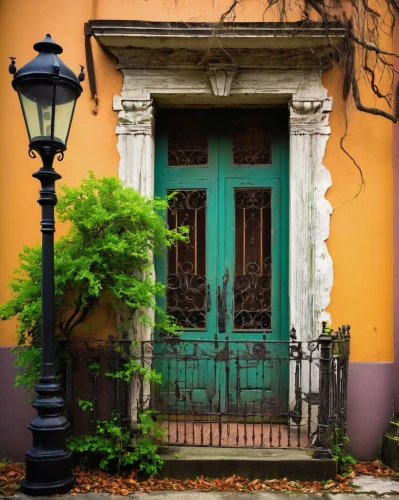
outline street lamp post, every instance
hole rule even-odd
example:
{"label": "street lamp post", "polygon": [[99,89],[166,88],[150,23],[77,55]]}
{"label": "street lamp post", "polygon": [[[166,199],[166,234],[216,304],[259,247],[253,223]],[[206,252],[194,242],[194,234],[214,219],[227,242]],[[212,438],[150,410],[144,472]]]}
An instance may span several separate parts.
{"label": "street lamp post", "polygon": [[43,166],[32,176],[40,180],[41,185],[39,203],[42,208],[41,230],[42,234],[42,286],[41,290],[42,308],[41,344],[42,350],[40,379],[35,388],[37,394],[33,404],[39,415],[27,425],[33,436],[33,446],[25,453],[26,469],[26,478],[21,484],[21,492],[30,495],[48,495],[67,492],[73,487],[75,480],[72,471],[72,460],[71,453],[66,446],[66,431],[69,425],[65,412],[65,406],[60,387],[56,380],[55,359],[55,309],[54,286],[54,208],[57,202],[54,182],[62,177],[53,168],[53,162],[56,155],[61,162],[65,150],[76,102],[82,91],[80,83],[85,78],[82,70],[78,77],[59,59],[58,54],[62,53],[62,47],[54,42],[48,34],[45,39],[35,44],[34,48],[40,54],[16,72],[15,58],[11,58],[10,73],[14,75],[12,86],[18,93],[29,137],[29,157],[36,158],[35,152],[41,156]]}

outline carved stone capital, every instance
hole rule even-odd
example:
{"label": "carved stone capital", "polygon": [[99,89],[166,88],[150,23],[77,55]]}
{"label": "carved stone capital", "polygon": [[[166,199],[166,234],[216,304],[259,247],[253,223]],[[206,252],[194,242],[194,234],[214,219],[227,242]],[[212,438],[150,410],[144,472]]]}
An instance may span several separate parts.
{"label": "carved stone capital", "polygon": [[114,110],[119,111],[118,118],[117,134],[140,135],[152,135],[154,120],[154,116],[153,103],[152,99],[129,99],[117,96],[114,99]]}
{"label": "carved stone capital", "polygon": [[219,63],[208,63],[207,74],[209,78],[213,94],[218,97],[225,96],[229,95],[234,78],[237,71],[237,67],[235,64]]}
{"label": "carved stone capital", "polygon": [[290,103],[290,133],[294,135],[309,134],[317,134],[328,135],[330,134],[329,119],[328,114],[332,109],[332,98],[328,98],[322,101],[298,101],[292,100]]}

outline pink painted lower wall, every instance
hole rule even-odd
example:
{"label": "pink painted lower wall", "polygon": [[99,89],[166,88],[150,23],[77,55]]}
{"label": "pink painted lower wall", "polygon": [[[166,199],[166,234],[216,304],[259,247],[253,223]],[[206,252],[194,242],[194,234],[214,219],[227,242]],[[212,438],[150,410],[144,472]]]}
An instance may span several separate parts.
{"label": "pink painted lower wall", "polygon": [[13,365],[16,356],[10,351],[10,347],[0,347],[0,460],[7,458],[17,461],[24,461],[24,452],[29,449],[32,443],[32,434],[27,428],[28,423],[38,414],[29,403],[25,403],[26,395],[22,387],[13,388],[13,383],[15,376],[15,369]]}
{"label": "pink painted lower wall", "polygon": [[393,391],[394,379],[394,363],[369,363],[355,362],[349,364],[347,420],[348,427],[347,431],[350,441],[348,447],[349,453],[359,460],[373,460],[379,457],[383,435],[388,428],[394,405]]}

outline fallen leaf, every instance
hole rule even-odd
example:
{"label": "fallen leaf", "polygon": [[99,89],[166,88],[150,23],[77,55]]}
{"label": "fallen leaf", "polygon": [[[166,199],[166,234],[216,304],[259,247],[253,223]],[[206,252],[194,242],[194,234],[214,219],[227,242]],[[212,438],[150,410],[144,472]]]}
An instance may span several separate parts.
{"label": "fallen leaf", "polygon": [[[178,480],[171,478],[161,478],[151,477],[144,481],[139,481],[135,472],[130,472],[117,477],[104,471],[75,468],[76,485],[69,494],[74,496],[78,493],[92,491],[96,493],[107,493],[112,496],[117,495],[127,496],[137,491],[148,493],[155,491],[185,491],[189,489],[200,491],[240,491],[253,492],[258,490],[267,491],[276,491],[312,493],[317,496],[321,495],[327,490],[334,493],[355,491],[350,482],[356,475],[365,473],[377,477],[390,477],[394,472],[379,461],[373,462],[359,462],[353,466],[353,471],[347,476],[338,475],[332,480],[322,485],[319,481],[309,482],[303,482],[285,478],[281,480],[275,479],[262,480],[258,478],[250,480],[242,476],[233,475],[229,477],[211,479],[202,477],[195,479]],[[24,464],[7,463],[1,466],[0,487],[0,496],[9,497],[15,494],[15,489],[25,474]]]}

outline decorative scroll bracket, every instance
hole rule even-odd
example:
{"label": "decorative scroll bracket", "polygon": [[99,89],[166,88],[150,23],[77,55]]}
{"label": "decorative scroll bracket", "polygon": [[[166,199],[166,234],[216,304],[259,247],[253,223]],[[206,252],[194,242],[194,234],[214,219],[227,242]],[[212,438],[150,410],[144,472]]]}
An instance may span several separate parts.
{"label": "decorative scroll bracket", "polygon": [[207,74],[209,78],[213,94],[219,97],[225,97],[229,95],[231,90],[232,84],[237,71],[237,67],[235,64],[217,63],[208,63]]}
{"label": "decorative scroll bracket", "polygon": [[118,136],[118,148],[121,158],[119,168],[119,176],[127,186],[132,187],[145,196],[152,197],[154,188],[153,169],[154,145],[154,113],[153,100],[148,98],[140,98],[120,96],[114,96],[113,105],[114,111],[118,111],[118,124],[116,128],[116,132]]}
{"label": "decorative scroll bracket", "polygon": [[142,135],[153,135],[154,119],[153,99],[128,99],[118,96],[114,96],[113,107],[114,111],[119,111],[118,116],[119,123],[117,129],[117,134]]}
{"label": "decorative scroll bracket", "polygon": [[328,114],[332,109],[332,98],[327,98],[322,101],[300,101],[292,100],[290,108],[290,133],[295,135],[314,134],[329,135],[330,133]]}

